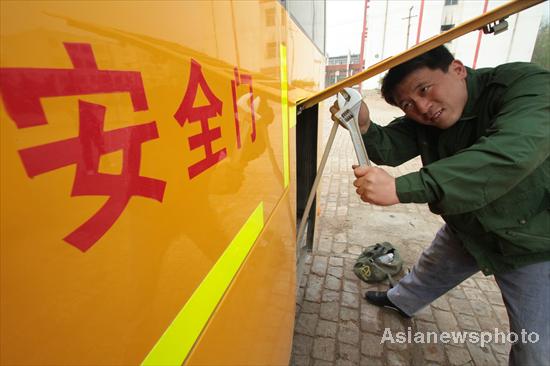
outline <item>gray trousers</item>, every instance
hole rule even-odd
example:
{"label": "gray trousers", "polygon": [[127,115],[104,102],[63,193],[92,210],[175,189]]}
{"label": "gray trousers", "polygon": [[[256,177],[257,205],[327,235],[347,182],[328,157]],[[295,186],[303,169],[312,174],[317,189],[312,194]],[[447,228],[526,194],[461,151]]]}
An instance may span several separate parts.
{"label": "gray trousers", "polygon": [[[510,331],[520,336],[520,341],[512,345],[508,364],[515,366],[535,366],[550,365],[550,262],[542,262],[523,267],[503,274],[494,275],[500,289],[510,322]],[[463,247],[460,241],[450,228],[445,225],[439,230],[431,245],[422,254],[417,263],[409,274],[402,278],[396,286],[388,291],[388,299],[406,313],[412,315],[480,270],[474,259]],[[540,336],[537,343],[521,343],[522,330],[527,333],[535,332]]]}

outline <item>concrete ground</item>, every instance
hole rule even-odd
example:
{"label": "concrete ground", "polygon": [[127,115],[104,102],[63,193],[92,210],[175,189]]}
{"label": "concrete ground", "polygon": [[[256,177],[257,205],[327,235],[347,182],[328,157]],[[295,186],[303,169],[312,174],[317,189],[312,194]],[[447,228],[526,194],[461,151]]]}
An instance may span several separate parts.
{"label": "concrete ground", "polygon": [[[363,297],[366,290],[387,290],[387,284],[369,285],[359,280],[351,270],[356,259],[364,247],[387,240],[399,248],[407,268],[412,268],[423,249],[427,247],[443,222],[440,217],[430,213],[426,205],[404,204],[387,207],[379,207],[361,202],[352,184],[354,178],[351,166],[356,160],[348,132],[339,128],[321,183],[317,225],[313,251],[309,256],[298,294],[292,361],[293,365],[321,366],[334,365],[506,365],[510,344],[493,343],[484,345],[469,343],[403,343],[381,342],[387,328],[395,338],[397,332],[420,332],[426,335],[430,332],[484,332],[508,332],[508,319],[499,290],[493,277],[486,277],[480,272],[443,296],[409,320],[402,319],[396,312],[368,304]],[[381,124],[389,122],[393,117],[401,115],[400,111],[387,105],[377,93],[373,92],[366,97],[373,120]],[[395,177],[420,169],[421,164],[418,158],[395,168],[385,167]],[[328,110],[330,102],[320,108],[326,111],[326,120],[322,121],[325,141],[332,125]]]}

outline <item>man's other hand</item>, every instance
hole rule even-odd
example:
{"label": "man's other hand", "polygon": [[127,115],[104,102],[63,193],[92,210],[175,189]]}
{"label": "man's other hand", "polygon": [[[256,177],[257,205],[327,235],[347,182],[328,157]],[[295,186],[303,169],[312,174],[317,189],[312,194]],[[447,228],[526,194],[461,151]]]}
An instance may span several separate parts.
{"label": "man's other hand", "polygon": [[393,205],[399,203],[399,200],[396,191],[395,178],[394,178],[381,168],[376,167],[360,166],[354,165],[353,167],[355,175],[357,179],[353,182],[353,186],[357,187],[356,192],[364,202],[371,203],[376,205],[385,206]]}
{"label": "man's other hand", "polygon": [[[365,134],[367,131],[371,123],[370,118],[370,113],[368,108],[366,104],[361,100],[361,106],[359,112],[359,120],[358,122],[361,134]],[[339,110],[338,102],[336,100],[333,105],[329,109],[331,114],[331,118],[334,122],[338,122],[342,127],[347,128],[341,124],[339,120],[334,116]]]}

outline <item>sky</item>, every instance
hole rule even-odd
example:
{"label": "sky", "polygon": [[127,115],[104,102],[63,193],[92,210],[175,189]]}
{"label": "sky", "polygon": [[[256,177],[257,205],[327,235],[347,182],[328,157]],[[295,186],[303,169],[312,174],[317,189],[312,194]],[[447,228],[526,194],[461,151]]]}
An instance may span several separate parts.
{"label": "sky", "polygon": [[352,54],[360,52],[360,45],[363,22],[364,4],[364,0],[327,0],[326,5],[326,18],[327,25],[326,32],[326,53],[331,56],[347,55],[349,49]]}
{"label": "sky", "polygon": [[[330,56],[348,55],[348,49],[353,54],[359,54],[364,10],[364,0],[326,0],[326,53]],[[550,22],[550,7],[547,7],[543,17],[543,22]],[[380,0],[369,0],[372,1],[382,1]],[[480,0],[471,0],[474,1],[482,1]]]}

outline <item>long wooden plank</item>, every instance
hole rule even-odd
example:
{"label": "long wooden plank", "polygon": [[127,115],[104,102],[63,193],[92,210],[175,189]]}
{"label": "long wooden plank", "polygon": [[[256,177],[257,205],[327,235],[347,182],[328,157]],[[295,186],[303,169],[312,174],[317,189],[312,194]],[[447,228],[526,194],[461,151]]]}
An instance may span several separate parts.
{"label": "long wooden plank", "polygon": [[365,70],[327,88],[322,91],[303,100],[298,103],[298,112],[317,104],[323,100],[336,94],[345,87],[350,87],[411,59],[439,46],[451,41],[469,32],[481,29],[486,25],[514,14],[543,2],[547,0],[513,0],[505,4],[477,17],[463,23],[447,31],[426,40],[401,53],[381,61],[371,66]]}

